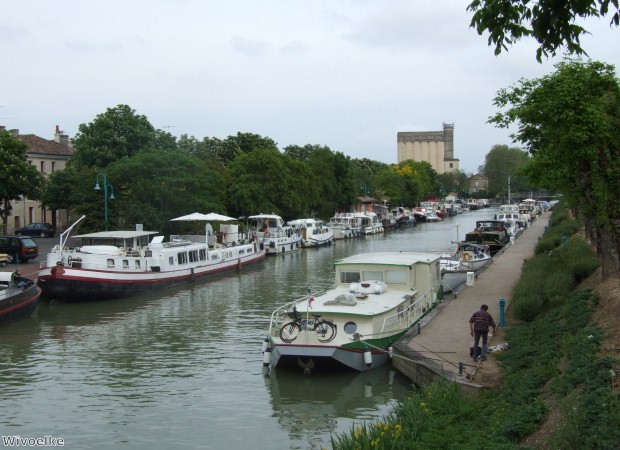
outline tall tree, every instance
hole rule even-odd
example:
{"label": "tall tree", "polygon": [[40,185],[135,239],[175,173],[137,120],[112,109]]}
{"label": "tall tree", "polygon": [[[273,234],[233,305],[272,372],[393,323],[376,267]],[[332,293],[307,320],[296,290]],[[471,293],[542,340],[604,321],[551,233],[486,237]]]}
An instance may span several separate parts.
{"label": "tall tree", "polygon": [[564,47],[571,54],[579,55],[586,54],[580,43],[580,37],[589,32],[577,23],[579,19],[604,16],[611,14],[611,26],[618,26],[620,18],[619,0],[540,0],[536,1],[524,0],[474,0],[468,5],[467,10],[473,12],[471,27],[476,29],[479,34],[489,31],[488,43],[495,46],[496,56],[524,37],[532,37],[540,44],[536,52],[536,58],[540,62],[543,56],[555,56],[559,48]]}
{"label": "tall tree", "polygon": [[29,164],[26,156],[27,145],[8,132],[3,130],[0,133],[0,167],[0,219],[2,220],[3,232],[5,232],[8,218],[12,210],[12,201],[18,200],[24,197],[34,200],[38,200],[43,182],[43,177],[37,170],[35,166]]}
{"label": "tall tree", "polygon": [[249,153],[257,149],[267,150],[266,149],[278,150],[277,143],[270,138],[251,133],[243,133],[239,132],[234,136],[229,136],[225,139],[226,145],[232,145],[233,147],[238,149],[239,153]]}
{"label": "tall tree", "polygon": [[257,150],[241,155],[234,160],[230,166],[230,174],[232,182],[229,189],[229,198],[231,207],[239,215],[248,215],[274,212],[282,216],[286,219],[300,218],[309,213],[310,207],[318,196],[318,191],[312,182],[314,178],[309,168],[306,164],[296,161],[274,149]]}
{"label": "tall tree", "polygon": [[119,105],[113,108],[108,108],[105,113],[98,115],[92,123],[79,125],[79,130],[73,141],[76,151],[70,162],[79,166],[94,167],[102,169],[124,157],[130,157],[136,154],[143,148],[153,148],[158,143],[167,147],[171,142],[169,137],[165,139],[165,135],[158,136],[157,132],[145,116],[139,115],[127,105]]}
{"label": "tall tree", "polygon": [[495,145],[485,157],[485,161],[482,172],[489,180],[487,191],[490,195],[497,195],[506,196],[508,189],[508,182],[510,177],[511,192],[521,192],[530,188],[529,187],[527,176],[523,174],[523,170],[527,164],[529,157],[527,152],[521,149],[504,145]]}
{"label": "tall tree", "polygon": [[619,276],[620,268],[619,254],[620,250],[620,84],[613,66],[598,62],[584,62],[572,60],[566,60],[556,65],[555,73],[538,79],[521,81],[515,86],[500,91],[495,99],[495,105],[506,110],[498,112],[490,121],[500,127],[507,127],[515,122],[519,123],[518,131],[513,135],[514,139],[524,144],[532,156],[527,168],[528,175],[534,183],[562,192],[571,207],[580,212],[585,221],[602,261],[604,277]]}

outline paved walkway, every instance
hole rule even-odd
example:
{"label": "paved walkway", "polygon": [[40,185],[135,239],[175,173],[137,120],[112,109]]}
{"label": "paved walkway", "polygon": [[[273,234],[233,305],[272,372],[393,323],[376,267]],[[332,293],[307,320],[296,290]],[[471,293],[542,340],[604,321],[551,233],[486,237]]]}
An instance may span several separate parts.
{"label": "paved walkway", "polygon": [[[513,289],[520,278],[524,261],[534,255],[534,248],[549,222],[550,212],[546,212],[530,225],[513,244],[493,258],[493,262],[478,274],[473,286],[464,287],[456,299],[452,294],[447,294],[445,299],[421,325],[420,335],[417,329],[412,330],[400,341],[399,350],[418,362],[422,362],[433,371],[449,378],[459,380],[469,379],[468,375],[474,375],[477,365],[469,355],[469,350],[473,343],[473,339],[470,335],[469,318],[483,304],[487,304],[495,322],[499,325],[499,298],[505,298],[505,311],[509,307]],[[489,334],[489,346],[503,343],[494,341],[491,330]],[[459,362],[464,363],[463,372],[459,373]],[[487,362],[478,362],[483,365]]]}

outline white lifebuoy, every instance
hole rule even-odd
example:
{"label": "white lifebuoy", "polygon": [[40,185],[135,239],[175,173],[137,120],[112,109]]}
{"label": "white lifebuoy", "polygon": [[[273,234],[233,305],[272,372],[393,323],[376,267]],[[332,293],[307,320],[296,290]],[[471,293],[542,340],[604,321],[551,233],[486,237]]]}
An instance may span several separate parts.
{"label": "white lifebuoy", "polygon": [[351,283],[349,289],[350,293],[369,294],[374,294],[379,295],[387,290],[387,286],[384,282],[375,280],[369,280],[356,283]]}
{"label": "white lifebuoy", "polygon": [[265,232],[264,233],[264,237],[268,238],[270,237],[270,233],[267,231]]}

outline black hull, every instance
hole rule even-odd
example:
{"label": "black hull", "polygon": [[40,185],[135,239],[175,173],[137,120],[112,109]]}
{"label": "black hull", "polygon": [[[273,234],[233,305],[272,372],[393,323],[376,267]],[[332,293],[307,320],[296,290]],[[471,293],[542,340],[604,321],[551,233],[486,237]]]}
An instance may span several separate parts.
{"label": "black hull", "polygon": [[0,303],[0,325],[28,317],[34,312],[37,307],[41,292],[40,288],[34,284],[34,281],[24,279],[29,285],[25,290],[18,294],[1,300]]}

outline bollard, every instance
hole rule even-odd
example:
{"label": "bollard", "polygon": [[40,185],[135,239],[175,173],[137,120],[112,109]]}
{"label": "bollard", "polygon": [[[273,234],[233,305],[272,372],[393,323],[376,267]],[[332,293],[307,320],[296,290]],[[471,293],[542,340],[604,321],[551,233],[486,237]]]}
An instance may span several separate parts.
{"label": "bollard", "polygon": [[463,374],[464,364],[461,362],[459,362],[459,375],[462,375]]}
{"label": "bollard", "polygon": [[499,301],[499,305],[500,309],[499,314],[499,327],[503,329],[504,327],[504,314],[505,300],[504,298],[500,298]]}
{"label": "bollard", "polygon": [[421,334],[421,327],[419,322],[417,325],[418,333],[418,335]]}

